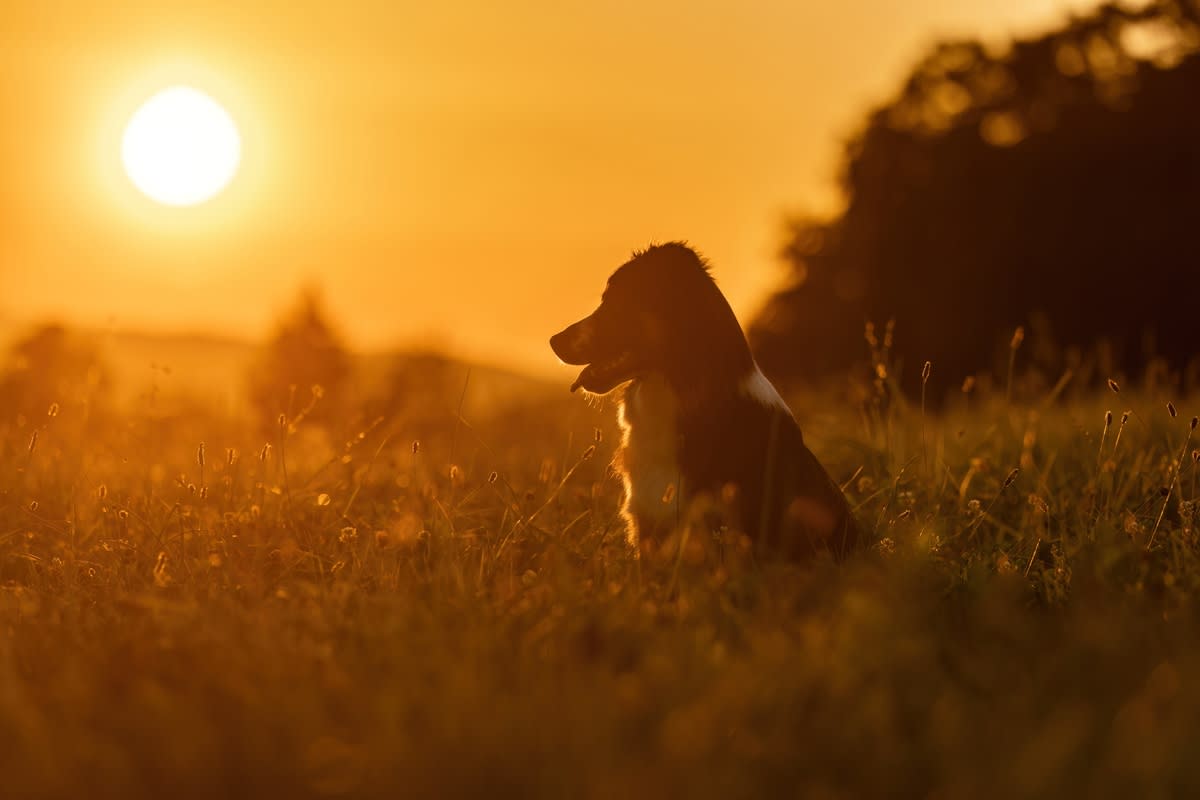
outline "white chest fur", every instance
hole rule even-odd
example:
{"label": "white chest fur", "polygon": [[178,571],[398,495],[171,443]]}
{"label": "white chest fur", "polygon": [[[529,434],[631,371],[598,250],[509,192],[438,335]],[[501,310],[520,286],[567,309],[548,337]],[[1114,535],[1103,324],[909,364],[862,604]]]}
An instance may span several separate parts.
{"label": "white chest fur", "polygon": [[756,366],[753,370],[742,382],[740,387],[744,395],[756,401],[767,408],[776,408],[791,414],[789,407],[783,400],[774,386]]}
{"label": "white chest fur", "polygon": [[622,510],[628,524],[631,539],[635,542],[638,535],[652,535],[652,529],[674,525],[677,521],[680,498],[680,474],[677,457],[678,438],[677,423],[678,400],[662,376],[653,374],[633,381],[627,389],[620,407],[619,420],[623,435],[618,465],[623,475],[625,487],[625,499]]}

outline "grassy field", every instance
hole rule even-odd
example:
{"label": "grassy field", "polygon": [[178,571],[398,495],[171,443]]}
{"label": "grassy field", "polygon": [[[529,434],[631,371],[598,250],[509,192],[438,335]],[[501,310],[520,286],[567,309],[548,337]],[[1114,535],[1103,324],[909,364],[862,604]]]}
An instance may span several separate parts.
{"label": "grassy field", "polygon": [[1156,385],[1063,393],[980,391],[954,398],[937,416],[913,404],[852,401],[837,393],[792,398],[811,444],[845,483],[869,536],[870,546],[845,564],[755,564],[741,538],[692,536],[656,561],[636,561],[625,547],[616,511],[620,488],[607,468],[615,441],[611,408],[560,393],[484,418],[454,422],[459,396],[434,398],[441,415],[398,413],[323,427],[288,419],[267,437],[245,421],[194,408],[169,411],[148,401],[106,413],[67,398],[36,414],[9,415],[0,430],[0,767],[5,796],[140,797],[192,796],[917,797],[1171,797],[1200,793],[1200,633],[1195,616],[1200,557],[1193,512],[1197,473],[1190,427],[1199,405]]}

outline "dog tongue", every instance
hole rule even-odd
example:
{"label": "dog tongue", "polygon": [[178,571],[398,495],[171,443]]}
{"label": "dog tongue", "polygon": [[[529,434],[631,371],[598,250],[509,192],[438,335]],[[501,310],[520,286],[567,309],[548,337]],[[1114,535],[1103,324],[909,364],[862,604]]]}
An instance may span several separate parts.
{"label": "dog tongue", "polygon": [[596,394],[606,394],[622,382],[630,378],[627,366],[628,358],[620,357],[609,361],[589,364],[581,371],[571,389],[572,393],[579,387]]}
{"label": "dog tongue", "polygon": [[594,381],[595,371],[594,366],[589,364],[580,372],[575,381],[569,389],[573,393],[580,388],[589,389],[589,381]]}

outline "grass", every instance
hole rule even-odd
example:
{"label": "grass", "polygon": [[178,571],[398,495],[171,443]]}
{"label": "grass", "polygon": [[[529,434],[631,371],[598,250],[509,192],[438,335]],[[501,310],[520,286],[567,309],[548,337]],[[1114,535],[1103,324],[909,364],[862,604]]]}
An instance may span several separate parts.
{"label": "grass", "polygon": [[[882,401],[860,408],[829,395],[795,398],[806,435],[839,475],[869,534],[870,546],[844,564],[754,564],[735,537],[719,543],[697,535],[656,561],[636,562],[625,548],[616,512],[620,488],[606,469],[615,439],[610,411],[569,398],[490,420],[453,421],[454,396],[443,426],[414,431],[403,415],[350,427],[336,438],[305,422],[281,426],[268,447],[246,422],[192,409],[175,415],[136,408],[102,417],[68,401],[52,415],[11,415],[0,439],[0,768],[7,796],[440,796],[1169,797],[1199,792],[1200,631],[1195,614],[1200,581],[1190,403],[1177,396],[1178,418],[1165,412],[1163,389],[1081,392],[1052,403],[1022,397],[1010,384],[937,414]],[[1112,404],[1137,412],[1117,437],[1104,420]]]}

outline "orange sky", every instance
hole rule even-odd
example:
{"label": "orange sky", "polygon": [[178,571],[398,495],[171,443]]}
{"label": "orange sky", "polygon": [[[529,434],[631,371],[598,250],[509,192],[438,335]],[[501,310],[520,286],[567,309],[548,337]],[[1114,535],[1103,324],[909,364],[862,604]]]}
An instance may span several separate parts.
{"label": "orange sky", "polygon": [[[6,3],[0,18],[0,295],[0,321],[48,316],[125,328],[205,331],[258,337],[304,283],[319,284],[350,343],[371,348],[414,340],[442,342],[478,357],[541,371],[554,367],[547,336],[594,305],[607,274],[635,248],[654,240],[687,238],[710,257],[721,285],[745,321],[782,273],[774,255],[786,210],[830,207],[838,144],[870,103],[885,98],[926,45],[940,34],[1000,35],[1043,27],[1090,0],[841,0],[837,2],[470,1],[429,3]],[[224,194],[197,209],[164,209],[138,194],[120,170],[121,128],[140,102],[159,89],[182,82],[209,92],[235,116],[244,138],[243,170]]]}

